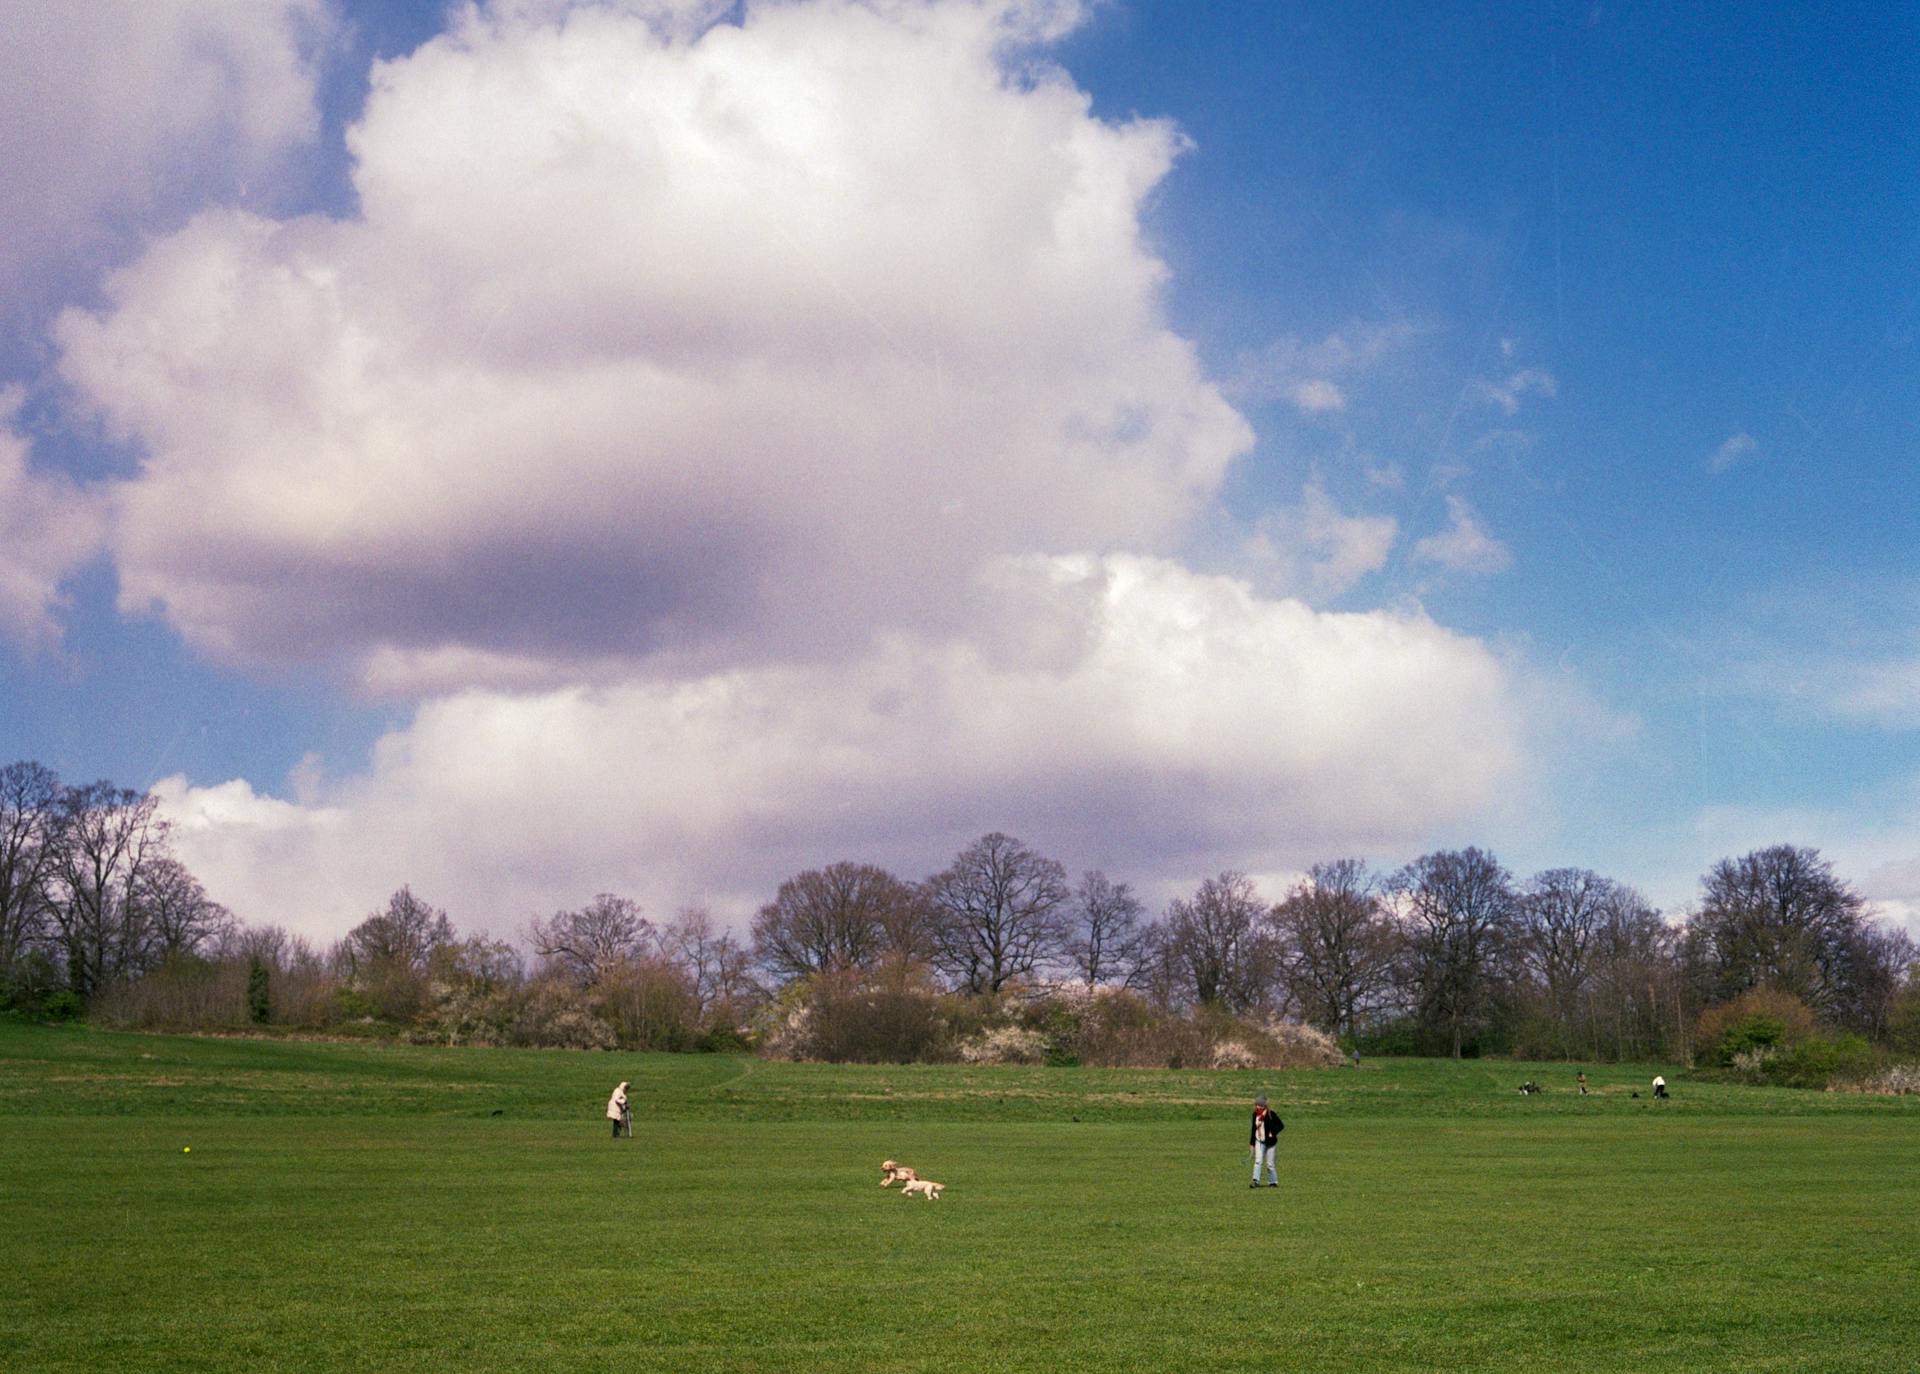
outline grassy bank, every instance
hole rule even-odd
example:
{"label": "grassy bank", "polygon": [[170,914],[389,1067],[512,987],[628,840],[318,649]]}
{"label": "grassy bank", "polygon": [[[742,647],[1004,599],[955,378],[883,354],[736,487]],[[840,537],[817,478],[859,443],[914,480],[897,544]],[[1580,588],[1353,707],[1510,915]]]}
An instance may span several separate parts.
{"label": "grassy bank", "polygon": [[[1589,1069],[1596,1093],[1578,1098],[1569,1067],[1402,1061],[1295,1074],[794,1066],[718,1057],[648,1057],[170,1038],[15,1028],[0,1030],[0,1160],[8,1221],[0,1240],[0,1363],[9,1369],[231,1369],[1054,1370],[1087,1359],[1115,1369],[1893,1370],[1910,1368],[1920,1329],[1911,1296],[1920,1241],[1920,1102],[1684,1083],[1668,1105],[1643,1096],[1654,1066]],[[1264,1088],[1286,1115],[1281,1189],[1247,1190],[1243,1105]],[[905,1200],[874,1185],[889,1154],[950,1185],[940,1203]],[[634,1081],[637,1139],[604,1140],[599,1107],[617,1078]],[[1524,1099],[1512,1087],[1530,1075],[1550,1092]]]}

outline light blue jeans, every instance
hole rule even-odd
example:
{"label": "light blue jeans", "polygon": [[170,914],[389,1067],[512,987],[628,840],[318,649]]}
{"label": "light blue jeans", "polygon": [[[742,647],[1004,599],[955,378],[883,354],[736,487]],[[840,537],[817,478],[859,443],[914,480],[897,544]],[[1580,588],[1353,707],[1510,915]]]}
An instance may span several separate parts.
{"label": "light blue jeans", "polygon": [[1253,1155],[1253,1170],[1252,1181],[1259,1184],[1263,1164],[1272,1181],[1277,1185],[1277,1172],[1275,1168],[1275,1145],[1256,1145],[1250,1147]]}

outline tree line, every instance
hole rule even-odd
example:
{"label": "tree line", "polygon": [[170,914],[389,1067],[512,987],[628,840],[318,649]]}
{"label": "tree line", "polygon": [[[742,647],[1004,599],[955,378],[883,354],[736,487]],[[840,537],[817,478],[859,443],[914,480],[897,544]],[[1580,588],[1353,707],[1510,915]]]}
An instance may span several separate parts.
{"label": "tree line", "polygon": [[1436,851],[1388,872],[1351,857],[1320,863],[1274,900],[1243,872],[1220,872],[1152,917],[1130,884],[1093,870],[1073,881],[1063,864],[998,831],[980,837],[927,879],[912,882],[875,865],[842,860],[788,877],[738,938],[697,909],[656,924],[633,900],[612,893],[526,921],[518,942],[458,933],[449,915],[404,886],[325,951],[278,926],[243,922],[213,900],[174,855],[153,798],[103,782],[69,787],[36,762],[0,768],[0,1008],[77,1012],[124,1024],[370,1026],[443,1042],[680,1049],[744,1047],[827,1058],[1080,1057],[1202,1063],[1279,1054],[1293,1024],[1369,1052],[1615,1059],[1693,1059],[1705,1014],[1763,990],[1803,1007],[1819,1026],[1920,1051],[1920,995],[1912,941],[1880,922],[1817,850],[1780,845],[1714,864],[1691,911],[1671,921],[1631,887],[1586,869],[1551,868],[1520,880],[1479,847]]}

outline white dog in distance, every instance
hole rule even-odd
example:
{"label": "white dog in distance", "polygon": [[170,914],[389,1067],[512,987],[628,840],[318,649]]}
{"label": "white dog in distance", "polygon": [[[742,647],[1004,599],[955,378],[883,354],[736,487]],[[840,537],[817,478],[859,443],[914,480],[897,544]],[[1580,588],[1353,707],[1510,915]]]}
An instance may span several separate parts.
{"label": "white dog in distance", "polygon": [[938,1200],[941,1191],[945,1185],[941,1183],[917,1178],[903,1182],[902,1197],[918,1192],[930,1201]]}

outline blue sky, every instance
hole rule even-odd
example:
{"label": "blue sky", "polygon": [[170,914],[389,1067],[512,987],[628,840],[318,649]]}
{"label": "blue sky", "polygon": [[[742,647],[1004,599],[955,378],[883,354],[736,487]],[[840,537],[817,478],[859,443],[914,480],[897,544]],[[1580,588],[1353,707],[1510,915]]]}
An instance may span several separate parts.
{"label": "blue sky", "polygon": [[[330,934],[405,881],[493,930],[608,888],[741,917],[794,867],[871,857],[916,876],[993,827],[1166,896],[1232,865],[1279,891],[1305,863],[1353,851],[1389,868],[1436,844],[1482,843],[1517,870],[1591,865],[1677,909],[1712,860],[1775,841],[1821,845],[1891,920],[1920,922],[1920,574],[1915,557],[1920,19],[1881,7],[1004,4],[706,6],[495,4],[452,40],[440,7],[287,0],[237,16],[190,4],[142,34],[54,4],[22,10],[15,100],[87,106],[32,120],[7,179],[0,386],[15,387],[0,564],[24,589],[0,604],[0,755],[164,791],[185,858],[244,916]],[[61,129],[117,129],[141,164],[90,166]],[[119,104],[60,74],[119,63]],[[527,128],[570,130],[580,159],[564,166]],[[732,122],[699,124],[716,89]]]}

